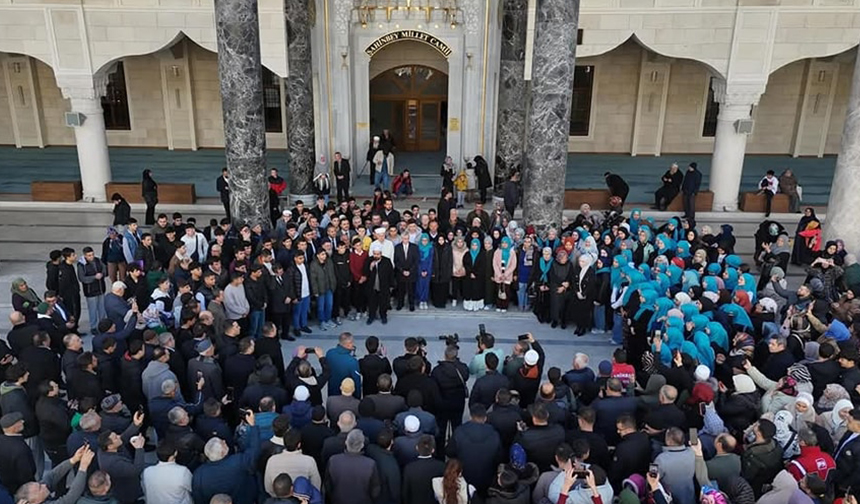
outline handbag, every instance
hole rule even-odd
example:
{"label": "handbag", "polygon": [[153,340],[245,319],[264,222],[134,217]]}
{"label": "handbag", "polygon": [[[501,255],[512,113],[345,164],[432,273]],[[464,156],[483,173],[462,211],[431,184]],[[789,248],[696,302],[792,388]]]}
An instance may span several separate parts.
{"label": "handbag", "polygon": [[500,283],[499,286],[497,297],[497,299],[501,300],[505,300],[507,299],[507,295],[506,290],[503,283]]}

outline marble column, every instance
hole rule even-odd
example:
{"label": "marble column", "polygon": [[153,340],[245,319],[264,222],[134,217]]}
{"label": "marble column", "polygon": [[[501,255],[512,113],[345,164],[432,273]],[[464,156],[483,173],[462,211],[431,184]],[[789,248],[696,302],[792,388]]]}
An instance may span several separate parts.
{"label": "marble column", "polygon": [[851,91],[842,133],[840,152],[838,156],[827,208],[824,231],[824,240],[842,239],[845,243],[845,248],[851,253],[860,253],[860,226],[858,226],[856,213],[860,205],[860,50],[855,63]]}
{"label": "marble column", "polygon": [[106,202],[106,184],[110,182],[112,177],[101,97],[105,94],[107,79],[106,72],[95,77],[89,76],[56,76],[64,98],[70,99],[72,112],[83,114],[81,126],[74,127],[74,131],[82,185],[83,201]]}
{"label": "marble column", "polygon": [[564,185],[568,152],[569,124],[571,111],[579,5],[580,0],[538,0],[535,27],[535,37],[531,86],[526,126],[526,145],[524,159],[524,220],[539,229],[560,225],[564,203]]}
{"label": "marble column", "polygon": [[304,199],[306,204],[313,204],[308,199],[312,193],[312,179],[316,158],[315,149],[312,54],[311,49],[311,23],[307,0],[285,0],[284,7],[286,19],[289,76],[285,79],[288,108],[287,135],[289,154],[289,175],[288,184],[291,202],[297,199]]}
{"label": "marble column", "polygon": [[230,180],[232,217],[235,224],[262,225],[265,229],[271,226],[269,211],[267,175],[266,170],[266,146],[262,88],[259,23],[257,0],[215,0],[215,11],[219,74],[225,141],[225,151]]}
{"label": "marble column", "polygon": [[738,133],[736,127],[737,121],[750,119],[752,107],[757,104],[764,87],[737,86],[714,79],[712,83],[715,98],[720,104],[710,171],[710,189],[714,194],[712,211],[736,211],[738,207],[738,198],[740,190],[747,139],[747,133]]}
{"label": "marble column", "polygon": [[504,182],[509,177],[509,173],[522,162],[525,133],[525,109],[526,83],[524,79],[526,29],[527,21],[527,0],[505,0],[503,6],[504,12],[501,42],[501,54],[499,76],[496,155],[502,162],[496,164],[495,173],[496,182],[495,189],[500,192]]}

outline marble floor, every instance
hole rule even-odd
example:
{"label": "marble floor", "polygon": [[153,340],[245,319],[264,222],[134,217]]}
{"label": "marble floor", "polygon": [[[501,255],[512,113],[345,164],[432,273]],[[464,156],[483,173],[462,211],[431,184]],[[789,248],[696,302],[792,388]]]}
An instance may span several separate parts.
{"label": "marble floor", "polygon": [[[565,188],[604,188],[603,175],[607,170],[619,173],[626,179],[631,189],[628,202],[651,202],[653,191],[659,186],[659,178],[671,162],[678,162],[682,169],[695,160],[703,174],[703,187],[708,185],[711,158],[709,154],[649,156],[634,157],[618,154],[570,154],[568,158]],[[222,149],[203,149],[196,151],[169,151],[164,149],[112,147],[110,153],[114,180],[121,182],[139,181],[143,168],[152,169],[158,181],[180,183],[194,181],[198,198],[216,198],[215,180],[225,162]],[[57,147],[16,149],[10,146],[0,146],[0,194],[28,194],[30,182],[36,180],[79,180],[77,155],[74,147]],[[820,158],[792,158],[788,156],[747,155],[741,191],[756,189],[759,180],[769,168],[779,173],[787,168],[793,169],[804,189],[804,203],[817,206],[826,205],[835,166],[835,156]],[[414,175],[415,195],[435,199],[441,185],[438,173],[444,152],[399,153],[396,167],[408,167]],[[270,166],[284,167],[281,171],[285,177],[288,169],[287,152],[283,150],[269,150],[267,159]],[[360,197],[368,197],[372,192],[366,171],[354,186],[354,193]],[[363,161],[352,164],[357,175],[363,166]]]}

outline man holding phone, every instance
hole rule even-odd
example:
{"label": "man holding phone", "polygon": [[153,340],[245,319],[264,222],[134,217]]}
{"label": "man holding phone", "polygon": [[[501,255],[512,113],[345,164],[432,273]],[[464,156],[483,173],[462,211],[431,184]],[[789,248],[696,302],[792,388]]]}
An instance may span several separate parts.
{"label": "man holding phone", "polygon": [[469,367],[470,374],[480,377],[486,373],[485,358],[487,353],[494,353],[498,358],[499,362],[503,362],[505,358],[503,350],[499,348],[495,348],[495,339],[492,334],[480,330],[480,334],[476,336],[477,346],[476,354],[470,362]]}

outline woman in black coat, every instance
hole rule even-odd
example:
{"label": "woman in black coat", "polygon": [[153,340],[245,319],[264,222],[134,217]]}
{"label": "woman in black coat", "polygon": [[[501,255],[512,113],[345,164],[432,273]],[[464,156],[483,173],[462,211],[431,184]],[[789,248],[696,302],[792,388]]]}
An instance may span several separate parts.
{"label": "woman in black coat", "polygon": [[435,244],[435,252],[433,256],[433,266],[431,280],[431,299],[435,308],[445,308],[449,297],[451,281],[453,274],[453,254],[451,244],[447,242],[444,236],[439,235]]}
{"label": "woman in black coat", "polygon": [[577,266],[574,268],[571,280],[571,290],[572,292],[570,306],[571,314],[571,320],[575,323],[577,327],[574,334],[578,336],[584,335],[592,326],[592,316],[595,297],[596,283],[594,268],[592,266],[592,261],[591,256],[583,254],[579,257]]}
{"label": "woman in black coat", "polygon": [[565,330],[567,321],[566,319],[568,304],[571,297],[571,283],[573,271],[573,267],[568,260],[568,254],[563,248],[556,253],[556,259],[553,263],[548,274],[549,280],[549,293],[551,325],[555,329],[559,324]]}
{"label": "woman in black coat", "polygon": [[131,216],[131,209],[129,204],[122,195],[118,193],[114,193],[111,197],[111,200],[114,204],[113,213],[114,215],[113,226],[125,226],[128,222]]}
{"label": "woman in black coat", "polygon": [[487,271],[487,259],[480,240],[473,238],[470,243],[470,248],[463,258],[463,263],[466,274],[463,285],[464,308],[468,311],[477,311],[483,309]]}
{"label": "woman in black coat", "polygon": [[482,156],[479,155],[474,157],[475,171],[475,176],[477,180],[477,184],[480,194],[480,200],[482,203],[486,203],[487,197],[487,189],[493,186],[488,166],[488,164]]}
{"label": "woman in black coat", "polygon": [[152,171],[148,169],[145,169],[142,174],[142,183],[141,181],[142,196],[146,204],[145,225],[151,225],[155,224],[155,207],[158,202],[158,186],[156,182],[152,177]]}

